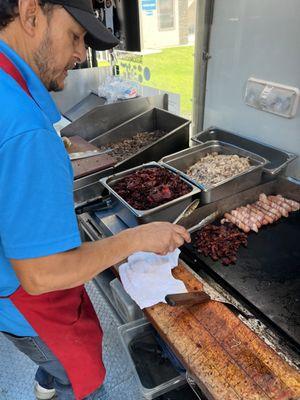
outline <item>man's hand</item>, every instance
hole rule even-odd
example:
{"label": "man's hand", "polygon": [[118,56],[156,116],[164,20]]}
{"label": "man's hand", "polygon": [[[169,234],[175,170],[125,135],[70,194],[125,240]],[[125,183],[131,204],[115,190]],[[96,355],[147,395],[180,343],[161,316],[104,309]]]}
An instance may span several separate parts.
{"label": "man's hand", "polygon": [[168,222],[153,222],[131,229],[130,234],[134,234],[135,238],[134,238],[136,245],[138,251],[142,251],[153,252],[162,255],[164,255],[175,250],[177,248],[183,245],[185,241],[190,242],[191,240],[190,235],[187,230],[183,227],[179,225],[172,224]]}

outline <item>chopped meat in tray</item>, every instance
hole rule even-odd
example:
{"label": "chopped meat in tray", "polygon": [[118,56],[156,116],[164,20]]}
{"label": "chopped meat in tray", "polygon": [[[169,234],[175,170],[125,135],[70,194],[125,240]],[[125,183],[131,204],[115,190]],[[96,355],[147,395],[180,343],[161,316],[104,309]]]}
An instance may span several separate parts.
{"label": "chopped meat in tray", "polygon": [[241,157],[237,155],[230,155],[218,154],[216,151],[203,157],[197,162],[191,166],[189,168],[186,172],[189,177],[202,184],[209,186],[217,184],[241,173],[251,169],[251,165],[249,159],[246,157]]}
{"label": "chopped meat in tray", "polygon": [[180,197],[190,192],[192,188],[178,176],[164,168],[156,167],[143,168],[121,179],[113,185],[113,188],[117,194],[123,198],[129,205],[138,210],[148,210],[163,204]]}
{"label": "chopped meat in tray", "polygon": [[125,139],[115,143],[109,143],[105,145],[99,146],[100,151],[110,150],[109,154],[115,158],[119,162],[131,157],[137,153],[144,148],[153,143],[164,136],[168,132],[160,130],[156,130],[152,132],[140,132],[134,135],[133,137]]}

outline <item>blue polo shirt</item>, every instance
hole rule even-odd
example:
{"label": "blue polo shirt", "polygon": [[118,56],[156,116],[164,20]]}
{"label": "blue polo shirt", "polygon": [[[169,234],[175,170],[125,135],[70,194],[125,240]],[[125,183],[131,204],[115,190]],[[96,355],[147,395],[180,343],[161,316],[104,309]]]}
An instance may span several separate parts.
{"label": "blue polo shirt", "polygon": [[[81,242],[73,204],[73,174],[71,164],[62,142],[52,125],[60,119],[60,115],[50,95],[34,71],[13,50],[0,40],[0,52],[4,53],[15,65],[27,83],[32,98],[20,87],[18,83],[0,68],[0,258],[0,297],[10,295],[19,287],[20,283],[10,263],[10,259],[23,259],[41,257],[69,250],[80,246]],[[0,299],[0,331],[4,331],[20,336],[37,336],[36,332],[9,299]]]}

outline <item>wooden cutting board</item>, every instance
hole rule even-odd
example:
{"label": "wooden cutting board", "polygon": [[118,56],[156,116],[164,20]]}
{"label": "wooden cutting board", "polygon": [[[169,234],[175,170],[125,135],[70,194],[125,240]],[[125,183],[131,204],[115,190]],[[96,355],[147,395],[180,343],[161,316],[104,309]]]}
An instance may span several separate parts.
{"label": "wooden cutting board", "polygon": [[[206,393],[215,400],[300,400],[300,373],[282,358],[228,309],[222,304],[210,300],[208,303],[185,307],[172,307],[161,303],[143,310],[158,332],[173,350],[181,361],[189,370]],[[189,291],[195,291],[202,290],[202,285],[182,264],[172,270],[174,277],[183,281]]]}
{"label": "wooden cutting board", "polygon": [[[100,155],[91,157],[84,159],[75,160],[71,161],[73,169],[75,179],[97,172],[108,168],[116,164],[116,160],[112,156],[107,154]],[[67,149],[68,153],[81,152],[87,151],[98,150],[98,148],[79,136],[77,135],[69,138],[71,142],[71,146]]]}

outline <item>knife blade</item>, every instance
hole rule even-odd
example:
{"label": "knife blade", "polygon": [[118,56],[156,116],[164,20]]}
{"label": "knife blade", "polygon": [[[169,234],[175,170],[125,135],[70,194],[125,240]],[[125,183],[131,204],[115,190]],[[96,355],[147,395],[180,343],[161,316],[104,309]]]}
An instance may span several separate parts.
{"label": "knife blade", "polygon": [[71,161],[88,158],[104,154],[106,154],[112,151],[112,149],[107,149],[103,151],[95,150],[91,150],[80,152],[69,153],[69,157]]}

